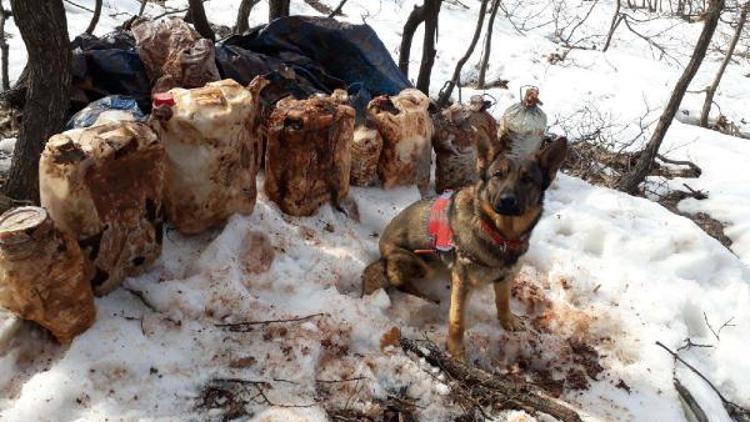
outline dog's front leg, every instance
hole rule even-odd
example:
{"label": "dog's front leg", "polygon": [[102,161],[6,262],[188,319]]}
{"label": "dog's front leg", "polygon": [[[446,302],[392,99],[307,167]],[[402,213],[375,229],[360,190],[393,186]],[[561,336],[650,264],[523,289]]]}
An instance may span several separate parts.
{"label": "dog's front leg", "polygon": [[524,329],[523,321],[511,312],[510,305],[511,288],[514,277],[510,276],[502,280],[493,284],[495,292],[495,299],[498,318],[503,328],[508,331],[518,331]]}
{"label": "dog's front leg", "polygon": [[465,348],[463,340],[465,325],[465,306],[468,290],[468,286],[460,268],[453,268],[451,272],[451,293],[449,313],[449,329],[447,343],[448,350],[454,358],[463,361],[465,357]]}

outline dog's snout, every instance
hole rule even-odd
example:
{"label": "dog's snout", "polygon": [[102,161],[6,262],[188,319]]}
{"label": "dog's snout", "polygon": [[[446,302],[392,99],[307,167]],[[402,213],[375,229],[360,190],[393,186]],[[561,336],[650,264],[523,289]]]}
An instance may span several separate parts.
{"label": "dog's snout", "polygon": [[500,200],[502,206],[505,207],[516,207],[517,205],[517,201],[515,195],[506,193],[506,194],[501,195]]}
{"label": "dog's snout", "polygon": [[519,213],[518,201],[515,195],[511,193],[502,193],[498,199],[495,205],[495,211],[500,214],[509,215],[515,215]]}

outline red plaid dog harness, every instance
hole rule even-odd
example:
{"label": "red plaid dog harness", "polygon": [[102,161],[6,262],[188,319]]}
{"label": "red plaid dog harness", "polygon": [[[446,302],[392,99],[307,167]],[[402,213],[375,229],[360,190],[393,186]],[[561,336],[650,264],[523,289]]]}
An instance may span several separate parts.
{"label": "red plaid dog harness", "polygon": [[453,241],[453,232],[450,226],[448,215],[453,195],[453,191],[447,191],[435,199],[431,208],[429,218],[427,224],[427,231],[431,241],[431,249],[420,249],[413,251],[417,254],[434,254],[437,252],[448,252],[454,249],[455,245]]}

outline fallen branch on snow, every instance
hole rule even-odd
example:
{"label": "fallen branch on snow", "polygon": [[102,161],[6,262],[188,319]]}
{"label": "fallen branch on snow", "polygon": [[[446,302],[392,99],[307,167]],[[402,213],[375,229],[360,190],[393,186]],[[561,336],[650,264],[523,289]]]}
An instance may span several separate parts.
{"label": "fallen branch on snow", "polygon": [[225,328],[232,332],[247,332],[252,331],[252,327],[258,325],[266,325],[276,323],[288,323],[305,321],[316,317],[329,316],[327,313],[317,313],[310,315],[285,319],[284,319],[253,321],[248,321],[236,323],[231,323],[215,324],[216,327]]}
{"label": "fallen branch on snow", "polygon": [[513,380],[507,380],[488,373],[480,369],[467,366],[454,360],[446,355],[433,343],[427,340],[421,341],[405,338],[401,338],[400,343],[403,350],[407,352],[411,352],[424,359],[430,364],[438,367],[464,387],[466,392],[472,396],[466,398],[475,403],[481,411],[481,399],[491,395],[494,403],[499,403],[504,408],[516,408],[531,412],[539,412],[547,414],[565,422],[572,421],[582,421],[580,415],[572,408],[535,390],[531,385]]}
{"label": "fallen branch on snow", "polygon": [[739,422],[750,422],[750,410],[746,409],[727,399],[710,380],[697,369],[683,359],[676,353],[659,341],[657,341],[656,344],[672,355],[675,360],[678,361],[684,365],[708,384],[711,389],[715,392],[722,402],[724,408],[733,420]]}

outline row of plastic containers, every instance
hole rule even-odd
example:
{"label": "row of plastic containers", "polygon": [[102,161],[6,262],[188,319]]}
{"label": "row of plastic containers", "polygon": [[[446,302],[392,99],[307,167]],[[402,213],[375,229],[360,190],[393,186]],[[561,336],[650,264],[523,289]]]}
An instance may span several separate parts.
{"label": "row of plastic containers", "polygon": [[[40,160],[40,194],[42,207],[23,207],[6,212],[0,219],[0,305],[49,329],[63,344],[92,324],[95,314],[92,295],[103,295],[115,289],[126,277],[140,274],[160,256],[165,220],[183,234],[194,234],[223,223],[232,213],[251,214],[256,201],[256,174],[261,155],[265,154],[265,191],[283,212],[293,215],[311,215],[324,203],[345,198],[350,184],[355,114],[344,93],[298,100],[290,97],[279,101],[267,115],[262,117],[259,99],[266,82],[261,76],[245,88],[232,80],[213,82],[196,89],[175,88],[154,96],[153,111],[147,122],[118,115],[116,120],[101,117],[95,124],[56,135],[49,140]],[[412,90],[403,95],[409,102],[422,101],[420,108],[386,112],[384,127],[399,129],[404,123],[391,122],[395,117],[415,119],[411,115],[418,112],[420,127],[406,139],[397,133],[383,132],[382,156],[392,157],[377,162],[388,187],[416,183],[415,158],[430,141],[432,126],[426,110],[427,98]],[[398,105],[402,95],[391,100]]]}

